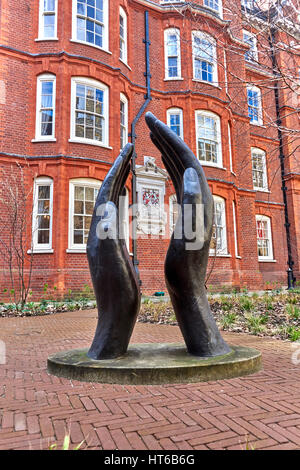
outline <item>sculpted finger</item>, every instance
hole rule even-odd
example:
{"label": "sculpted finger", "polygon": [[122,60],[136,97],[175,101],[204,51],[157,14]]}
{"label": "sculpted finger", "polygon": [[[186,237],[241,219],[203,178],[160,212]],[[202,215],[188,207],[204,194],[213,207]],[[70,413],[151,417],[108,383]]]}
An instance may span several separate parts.
{"label": "sculpted finger", "polygon": [[103,204],[109,201],[113,201],[117,205],[118,196],[120,191],[121,184],[125,177],[127,172],[130,159],[132,155],[133,149],[133,144],[127,144],[124,148],[120,154],[116,159],[112,167],[105,178],[100,189],[96,203],[95,208],[99,205]]}
{"label": "sculpted finger", "polygon": [[178,203],[181,199],[182,177],[180,173],[174,164],[171,158],[166,154],[166,150],[164,147],[163,143],[159,142],[151,132],[150,135],[151,139],[162,155],[162,159],[165,166],[169,175],[171,178],[176,192]]}
{"label": "sculpted finger", "polygon": [[209,199],[211,195],[203,169],[200,163],[188,146],[165,124],[159,120],[151,113],[146,113],[146,122],[157,140],[161,140],[162,139],[169,149],[167,153],[172,152],[172,156],[177,168],[180,168],[180,163],[184,169],[193,167],[196,170],[199,178],[203,194],[205,199]]}

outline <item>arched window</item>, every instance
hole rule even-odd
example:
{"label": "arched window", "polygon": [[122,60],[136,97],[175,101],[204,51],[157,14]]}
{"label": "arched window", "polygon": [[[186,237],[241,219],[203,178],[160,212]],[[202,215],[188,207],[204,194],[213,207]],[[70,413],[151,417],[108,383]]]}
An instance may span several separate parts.
{"label": "arched window", "polygon": [[43,74],[38,76],[37,81],[36,115],[36,125],[35,140],[40,141],[51,141],[55,140],[55,112],[56,90],[56,77],[52,74]]}
{"label": "arched window", "polygon": [[207,82],[217,86],[218,84],[217,57],[216,52],[216,42],[214,38],[208,34],[200,31],[193,31],[192,34],[193,60],[193,78],[196,80]]}
{"label": "arched window", "polygon": [[73,24],[72,31],[73,41],[85,43],[108,51],[108,0],[73,0]]}
{"label": "arched window", "polygon": [[260,149],[256,148],[251,148],[252,168],[253,181],[253,185],[254,189],[261,191],[267,191],[268,189],[267,175],[266,160],[266,155],[264,151]]}
{"label": "arched window", "polygon": [[48,177],[39,177],[34,180],[33,203],[32,226],[32,248],[33,252],[47,252],[52,251],[52,232],[53,210],[53,180]]}
{"label": "arched window", "polygon": [[82,77],[72,77],[71,92],[71,141],[103,146],[108,146],[109,130],[109,96],[108,87],[103,83],[90,79]]}
{"label": "arched window", "polygon": [[125,95],[121,93],[120,96],[120,149],[124,149],[123,148],[128,142],[128,101]]}
{"label": "arched window", "polygon": [[69,185],[69,250],[74,251],[85,252],[91,222],[95,203],[98,192],[101,185],[101,182],[97,180],[84,178],[79,178],[70,180]]}
{"label": "arched window", "polygon": [[216,253],[218,255],[222,255],[227,254],[227,242],[226,223],[225,200],[221,197],[213,195],[214,201],[214,221],[213,232],[210,247],[210,254],[213,255]]}
{"label": "arched window", "polygon": [[167,124],[172,130],[174,132],[180,137],[183,139],[183,114],[182,109],[178,108],[169,108],[167,111]]}
{"label": "arched window", "polygon": [[181,65],[180,42],[180,30],[176,28],[169,28],[164,31],[164,38],[165,60],[165,79],[169,80],[181,78]]}
{"label": "arched window", "polygon": [[273,260],[272,232],[271,231],[271,221],[269,217],[262,215],[256,215],[256,223],[257,237],[258,259],[260,261],[268,261]]}
{"label": "arched window", "polygon": [[120,50],[120,60],[127,64],[127,16],[123,8],[121,7],[120,6],[119,17],[119,30]]}
{"label": "arched window", "polygon": [[210,111],[195,111],[196,123],[197,154],[197,156],[202,164],[222,167],[222,151],[221,138],[220,117]]}

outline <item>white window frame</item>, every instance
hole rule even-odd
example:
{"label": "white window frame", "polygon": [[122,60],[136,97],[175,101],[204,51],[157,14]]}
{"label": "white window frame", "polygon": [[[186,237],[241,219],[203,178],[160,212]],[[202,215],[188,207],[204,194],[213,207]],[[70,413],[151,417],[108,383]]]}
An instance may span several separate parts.
{"label": "white window frame", "polygon": [[39,3],[39,17],[38,40],[42,40],[49,41],[58,40],[57,35],[57,6],[58,0],[53,0],[55,1],[54,8],[54,33],[53,37],[46,37],[44,33],[45,33],[44,24],[44,17],[49,15],[47,15],[48,12],[45,13],[44,8],[44,0],[40,0]]}
{"label": "white window frame", "polygon": [[119,24],[119,35],[120,45],[121,45],[121,41],[124,46],[124,57],[121,57],[121,46],[120,47],[120,60],[126,64],[127,66],[128,62],[128,34],[127,19],[127,15],[123,8],[120,5],[119,13],[119,17],[122,17],[123,21],[124,35],[124,37],[121,36],[120,29],[120,21]]}
{"label": "white window frame", "polygon": [[[253,187],[256,191],[268,192],[268,182],[267,173],[266,158],[266,154],[263,150],[258,148],[252,147],[251,150],[252,171]],[[262,160],[263,172],[263,187],[261,187],[255,186],[253,176],[253,155],[255,154],[260,156]]]}
{"label": "white window frame", "polygon": [[[32,141],[56,141],[55,134],[55,122],[56,100],[56,76],[52,74],[42,74],[37,77],[37,82],[36,105],[36,120],[35,139]],[[53,82],[53,87],[52,104],[53,114],[52,135],[43,136],[41,133],[41,111],[42,83],[44,82]]]}
{"label": "white window frame", "polygon": [[[124,105],[124,111],[125,123],[126,124],[122,125],[121,118],[121,111],[120,114],[120,149],[124,148],[124,147],[128,142],[128,100],[126,96],[122,93],[120,93],[120,103],[122,102]],[[121,138],[122,130],[123,130],[125,138],[123,147],[121,147]]]}
{"label": "white window frame", "polygon": [[229,159],[230,169],[231,173],[233,173],[233,169],[232,152],[232,137],[231,126],[228,121],[228,141],[229,155]]}
{"label": "white window frame", "polygon": [[103,0],[103,37],[102,35],[103,41],[102,46],[97,45],[83,40],[77,39],[77,0],[72,0],[72,42],[75,42],[87,45],[93,47],[97,48],[106,52],[111,53],[108,49],[109,41],[109,5],[108,0]]}
{"label": "white window frame", "polygon": [[234,238],[235,252],[235,256],[238,258],[240,258],[239,254],[238,245],[237,228],[236,211],[236,205],[235,201],[232,201],[233,217]]}
{"label": "white window frame", "polygon": [[[33,253],[53,252],[52,247],[52,236],[53,214],[53,179],[49,177],[37,177],[34,181],[33,201],[32,224],[32,246],[30,251],[35,252]],[[49,243],[45,244],[38,243],[38,227],[37,223],[38,211],[38,190],[39,186],[50,186],[50,197],[49,214],[50,218],[49,229]]]}
{"label": "white window frame", "polygon": [[[218,74],[217,51],[217,46],[215,38],[207,33],[200,31],[192,31],[192,50],[193,72],[193,81],[203,82],[214,86],[218,86]],[[211,43],[213,47],[213,52],[211,62],[200,56],[195,54],[194,38],[203,39]],[[205,61],[203,62],[211,63],[213,67],[212,78],[212,82],[205,80],[196,77],[195,72],[196,71],[195,64],[195,59],[199,59]]]}
{"label": "white window frame", "polygon": [[225,88],[227,95],[228,93],[228,80],[227,65],[227,61],[226,50],[224,47],[224,72],[225,84]]}
{"label": "white window frame", "polygon": [[210,0],[203,0],[203,6],[217,14],[222,18],[223,17],[223,13],[222,0],[215,0],[215,3],[218,3],[218,7],[217,9],[206,4],[210,2]]}
{"label": "white window frame", "polygon": [[[172,194],[169,198],[169,231],[170,237],[171,237],[174,231],[177,220],[175,222],[173,226],[174,208],[174,203],[175,203],[179,206],[178,201],[177,203],[177,198],[176,194]],[[178,210],[178,215],[180,215],[179,212]]]}
{"label": "white window frame", "polygon": [[[221,122],[220,117],[216,114],[212,112],[203,110],[196,110],[195,113],[195,117],[196,139],[196,151],[197,157],[202,166],[211,166],[216,167],[223,168],[222,151],[222,143],[221,126]],[[218,150],[217,161],[216,163],[199,159],[198,144],[198,116],[201,116],[213,118],[216,120],[217,128],[217,134],[218,140],[217,138]]]}
{"label": "white window frame", "polygon": [[[257,39],[256,35],[246,30],[243,30],[243,40],[246,44],[250,45],[250,49],[245,53],[245,60],[248,62],[258,62],[258,54],[257,43]],[[252,43],[247,39],[249,38],[253,40],[253,42]]]}
{"label": "white window frame", "polygon": [[[102,147],[110,148],[109,145],[109,90],[108,86],[101,82],[91,79],[83,77],[72,77],[71,82],[71,120],[70,137],[69,142],[80,143],[94,145]],[[103,99],[104,99],[103,108],[104,123],[103,142],[97,140],[80,137],[76,136],[76,85],[79,84],[92,87],[102,90],[104,92]]]}
{"label": "white window frame", "polygon": [[67,252],[86,252],[86,244],[82,243],[83,244],[77,244],[73,242],[74,238],[73,239],[74,229],[74,194],[75,186],[88,187],[96,188],[100,189],[102,182],[98,180],[89,178],[78,178],[69,180],[69,226],[68,243],[68,247]]}
{"label": "white window frame", "polygon": [[[252,85],[248,85],[247,88],[247,101],[248,111],[248,115],[250,119],[250,124],[255,125],[259,125],[259,126],[263,125],[263,121],[262,102],[261,92],[260,88],[257,87]],[[249,115],[249,108],[248,91],[251,91],[259,93],[258,94],[258,99],[259,105],[257,109],[258,109],[258,120],[256,121],[251,120],[250,116]]]}
{"label": "white window frame", "polygon": [[[181,74],[181,50],[180,33],[180,29],[178,28],[169,28],[164,30],[164,46],[165,68],[165,80],[175,80],[182,79]],[[176,35],[177,41],[177,76],[169,76],[168,59],[168,36],[171,35]]]}
{"label": "white window frame", "polygon": [[216,253],[216,256],[228,256],[227,232],[226,210],[226,200],[220,196],[214,195],[213,194],[214,204],[214,222],[215,224],[215,220],[216,204],[217,202],[222,204],[223,208],[222,215],[222,224],[223,230],[222,232],[223,236],[221,249],[217,250],[210,248],[209,253],[210,256],[214,256]]}
{"label": "white window frame", "polygon": [[171,122],[170,124],[171,116],[172,115],[179,115],[180,119],[180,132],[179,136],[183,141],[183,111],[181,108],[173,107],[168,109],[167,110],[167,124],[171,129]]}
{"label": "white window frame", "polygon": [[[121,195],[122,199],[119,202],[119,214],[123,213],[124,217],[123,220],[120,220],[122,227],[123,234],[125,237],[125,242],[129,253],[130,249],[130,233],[129,212],[129,193],[127,188],[125,188],[125,195],[123,196]],[[121,231],[121,226],[119,230]]]}
{"label": "white window frame", "polygon": [[[258,261],[275,261],[273,257],[273,247],[272,236],[271,221],[270,217],[262,215],[256,215],[256,234],[257,232],[257,221],[262,221],[267,223],[267,227],[269,238],[268,237],[269,242],[270,254],[267,256],[258,256]],[[258,248],[258,236],[257,238],[257,250]]]}

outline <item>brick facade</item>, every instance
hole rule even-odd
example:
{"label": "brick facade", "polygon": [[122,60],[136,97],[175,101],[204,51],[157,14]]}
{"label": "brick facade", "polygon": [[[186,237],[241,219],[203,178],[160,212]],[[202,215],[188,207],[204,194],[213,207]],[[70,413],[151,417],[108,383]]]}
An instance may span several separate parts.
{"label": "brick facade", "polygon": [[[224,4],[223,20],[203,6],[203,0],[195,2],[197,7],[183,10],[157,1],[135,0],[108,0],[109,16],[108,51],[72,40],[72,9],[76,3],[69,0],[57,2],[57,40],[38,40],[39,16],[39,2],[26,0],[3,0],[1,16],[0,79],[0,130],[1,142],[0,153],[1,169],[17,162],[25,166],[27,188],[33,187],[35,177],[46,176],[53,179],[53,252],[34,254],[32,288],[34,293],[41,293],[46,282],[51,288],[55,286],[60,294],[82,290],[85,284],[91,284],[85,253],[69,252],[69,181],[74,178],[87,178],[102,181],[119,152],[120,142],[120,92],[128,99],[128,129],[145,100],[145,10],[149,12],[151,99],[147,109],[165,122],[167,109],[174,107],[182,109],[184,139],[196,155],[195,110],[208,110],[220,117],[223,168],[204,166],[212,193],[225,199],[226,216],[227,254],[210,258],[208,286],[229,286],[259,289],[275,282],[286,285],[287,248],[284,224],[284,211],[279,164],[279,142],[276,126],[267,125],[255,126],[249,123],[247,104],[246,83],[263,84],[266,89],[273,79],[270,70],[271,65],[261,49],[262,64],[253,68],[245,63],[244,56],[247,46],[242,40],[243,19],[239,2],[233,2],[239,14],[231,14]],[[107,147],[70,142],[71,77],[84,77],[99,81],[107,86],[109,91],[109,141]],[[137,239],[137,253],[143,293],[165,291],[163,265],[168,243],[167,237]],[[35,142],[37,78],[46,72],[56,77],[55,141]],[[217,44],[218,86],[193,80],[191,32],[200,29],[214,37]],[[296,158],[290,158],[286,171],[295,273],[299,280],[300,236],[300,172]],[[178,28],[180,32],[182,80],[165,80],[164,59],[164,30],[168,28]],[[274,260],[267,262],[258,262],[255,214],[270,217],[271,223]],[[143,165],[145,156],[155,157],[157,167],[163,169],[161,157],[151,142],[143,115],[135,128],[137,164]],[[254,191],[252,177],[251,146],[266,152],[268,192]],[[128,27],[128,66],[119,59],[119,6],[127,13]],[[276,121],[274,92],[262,93],[263,123]],[[0,292],[9,287],[7,267],[4,263],[0,275]],[[299,118],[294,114],[283,123],[288,127],[299,128]],[[294,96],[286,94],[279,98],[288,106],[297,106]],[[175,191],[168,179],[165,184],[165,204]],[[234,240],[233,202],[236,208],[237,253]],[[231,130],[231,165],[228,137],[228,125]],[[29,250],[32,230],[29,222],[27,237]],[[28,212],[24,216],[31,220],[32,204],[28,204]],[[131,194],[131,178],[126,186]],[[286,138],[285,147],[293,145]]]}

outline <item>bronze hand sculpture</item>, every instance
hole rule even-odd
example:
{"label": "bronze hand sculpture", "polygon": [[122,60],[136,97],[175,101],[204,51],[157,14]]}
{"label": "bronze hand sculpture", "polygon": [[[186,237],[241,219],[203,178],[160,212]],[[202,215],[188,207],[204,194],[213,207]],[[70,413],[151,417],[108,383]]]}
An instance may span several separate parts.
{"label": "bronze hand sculpture", "polygon": [[[208,357],[226,354],[231,351],[221,336],[210,310],[204,285],[213,223],[213,199],[201,165],[191,151],[177,135],[151,113],[146,113],[146,121],[151,131],[151,139],[161,153],[164,164],[172,180],[181,209],[181,213],[172,236],[165,263],[166,282],[175,313],[189,353],[201,357]],[[126,353],[127,349],[140,306],[140,294],[136,272],[130,259],[125,242],[120,235],[120,228],[118,224],[118,202],[128,176],[133,146],[128,143],[111,168],[100,189],[95,206],[87,246],[87,253],[98,309],[98,325],[88,356],[93,359],[113,359]],[[187,225],[196,228],[193,241],[186,231]],[[198,207],[202,208],[199,213]]]}
{"label": "bronze hand sculpture", "polygon": [[98,194],[93,214],[87,245],[87,253],[91,275],[97,302],[98,312],[98,323],[93,342],[87,355],[93,359],[109,359],[121,356],[126,353],[127,349],[140,307],[140,291],[137,276],[128,252],[125,241],[120,235],[118,211],[119,197],[121,195],[130,170],[130,164],[133,148],[132,144],[127,144],[114,163],[103,182]]}
{"label": "bronze hand sculpture", "polygon": [[[201,165],[189,148],[170,128],[160,121],[151,113],[146,113],[146,121],[151,131],[151,139],[161,153],[163,162],[172,180],[176,193],[178,203],[181,207],[181,212],[175,228],[178,238],[172,235],[165,263],[165,271],[166,283],[180,329],[182,333],[189,353],[198,356],[205,357],[221,355],[230,352],[230,349],[221,336],[211,312],[204,285],[209,253],[209,247],[212,233],[214,210],[213,198]],[[196,227],[196,231],[201,231],[203,235],[203,240],[199,240],[196,232],[194,241],[195,246],[190,249],[191,240],[186,238],[185,224]]]}

